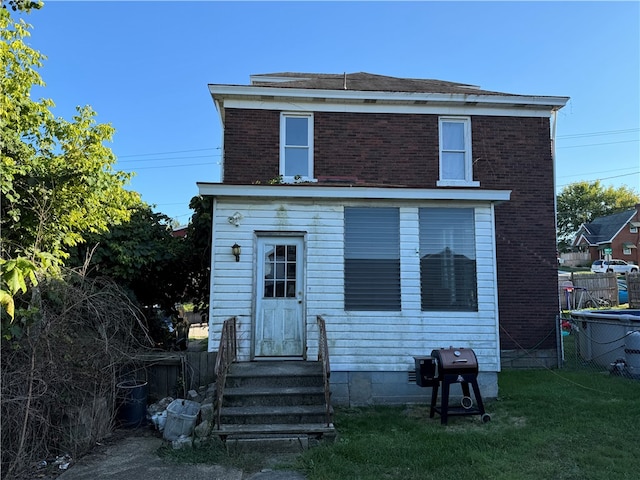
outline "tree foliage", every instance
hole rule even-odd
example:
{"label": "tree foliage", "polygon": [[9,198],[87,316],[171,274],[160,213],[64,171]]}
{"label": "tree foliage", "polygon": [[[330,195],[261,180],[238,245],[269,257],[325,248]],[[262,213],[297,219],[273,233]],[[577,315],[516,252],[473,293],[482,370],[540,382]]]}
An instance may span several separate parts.
{"label": "tree foliage", "polygon": [[[13,265],[13,275],[30,276],[29,269],[20,271],[25,262],[10,263],[9,260],[28,259],[35,267],[37,272],[61,266],[68,255],[69,248],[83,241],[86,234],[104,232],[111,226],[127,220],[133,207],[140,204],[139,194],[124,189],[131,175],[114,170],[115,156],[104,143],[111,140],[114,130],[110,125],[98,124],[95,119],[96,114],[89,106],[79,107],[71,121],[55,117],[51,110],[55,106],[51,99],[34,100],[31,96],[32,87],[45,85],[38,71],[46,57],[26,44],[31,26],[21,19],[14,21],[8,8],[0,10],[0,62],[3,74],[0,80],[0,170],[0,190],[2,197],[0,208],[0,226],[2,233],[1,258],[8,262],[3,262],[2,303],[6,308],[9,304],[5,295],[13,295],[9,284],[4,279],[7,267]],[[15,8],[28,10],[26,2],[17,2]],[[7,310],[3,307],[3,328]]]}
{"label": "tree foliage", "polygon": [[558,239],[562,242],[568,243],[583,223],[588,223],[599,217],[617,213],[634,207],[636,203],[640,202],[640,196],[631,189],[625,186],[615,188],[611,186],[605,187],[597,180],[593,182],[582,181],[570,184],[561,191],[557,198],[557,217]]}
{"label": "tree foliage", "polygon": [[9,12],[4,9],[0,11],[2,37],[0,52],[4,73],[0,81],[2,116],[2,205],[3,257],[24,256],[36,261],[34,254],[39,251],[47,252],[59,260],[66,258],[66,249],[81,242],[85,233],[106,231],[110,225],[117,224],[128,219],[131,207],[139,203],[139,194],[123,189],[131,175],[114,170],[115,156],[104,143],[111,140],[114,130],[110,125],[96,123],[94,111],[88,106],[77,108],[77,113],[71,121],[54,117],[51,109],[54,105],[50,99],[32,100],[31,95],[32,85],[45,85],[36,69],[41,66],[45,57],[24,43],[23,39],[29,36],[29,27],[23,20],[12,22]]}
{"label": "tree foliage", "polygon": [[69,261],[72,266],[85,268],[87,275],[92,277],[106,276],[111,278],[134,295],[138,302],[145,306],[158,305],[168,312],[178,300],[180,300],[185,289],[185,277],[184,258],[187,253],[183,240],[172,235],[171,219],[162,213],[153,212],[150,206],[144,205],[134,210],[129,221],[113,227],[107,232],[100,234],[91,234],[86,236],[86,242],[76,247]]}
{"label": "tree foliage", "polygon": [[187,255],[185,259],[185,264],[188,280],[184,298],[194,303],[194,310],[198,312],[208,312],[209,302],[212,237],[212,197],[207,197],[196,196],[191,199],[189,207],[194,211],[185,237]]}

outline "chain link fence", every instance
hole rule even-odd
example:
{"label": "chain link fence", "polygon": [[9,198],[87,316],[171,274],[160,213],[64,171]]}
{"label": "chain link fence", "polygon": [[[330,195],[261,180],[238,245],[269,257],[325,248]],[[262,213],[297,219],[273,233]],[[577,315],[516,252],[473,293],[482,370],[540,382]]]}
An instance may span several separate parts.
{"label": "chain link fence", "polygon": [[590,310],[565,312],[561,318],[562,326],[563,368],[575,370],[590,370],[594,372],[610,373],[635,378],[640,378],[640,310],[632,310],[626,309],[616,310]]}

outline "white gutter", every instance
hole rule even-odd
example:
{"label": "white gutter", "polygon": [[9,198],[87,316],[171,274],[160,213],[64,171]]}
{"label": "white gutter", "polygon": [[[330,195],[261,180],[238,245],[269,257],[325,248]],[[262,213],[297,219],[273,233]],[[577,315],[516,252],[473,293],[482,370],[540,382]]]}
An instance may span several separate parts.
{"label": "white gutter", "polygon": [[500,202],[510,200],[511,190],[482,190],[474,188],[448,189],[394,188],[346,186],[292,185],[238,185],[203,182],[198,182],[199,195],[216,197],[271,198],[336,199],[371,200],[448,200],[489,201]]}
{"label": "white gutter", "polygon": [[374,101],[398,103],[422,102],[427,103],[453,103],[463,104],[474,103],[503,105],[547,107],[553,110],[557,110],[565,105],[570,97],[515,95],[503,95],[489,94],[485,95],[471,94],[455,94],[412,92],[393,92],[371,91],[307,89],[271,87],[255,86],[221,85],[209,84],[209,90],[212,96],[223,99],[229,97],[251,97],[255,98],[266,97],[270,100],[291,98],[298,100],[305,99],[309,101],[316,99],[339,101],[346,103],[353,102]]}

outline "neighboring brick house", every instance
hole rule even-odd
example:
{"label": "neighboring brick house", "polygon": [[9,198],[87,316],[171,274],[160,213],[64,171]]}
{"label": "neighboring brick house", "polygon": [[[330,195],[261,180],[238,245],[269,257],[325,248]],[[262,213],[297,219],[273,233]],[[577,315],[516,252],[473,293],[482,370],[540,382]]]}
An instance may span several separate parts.
{"label": "neighboring brick house", "polygon": [[[342,75],[285,73],[253,76],[251,85],[209,85],[224,131],[222,183],[198,183],[200,194],[213,197],[213,244],[209,350],[217,349],[223,320],[238,316],[239,360],[246,361],[264,358],[313,359],[317,357],[316,315],[325,317],[331,356],[333,402],[339,404],[399,403],[425,400],[426,394],[410,380],[415,356],[429,355],[432,349],[451,346],[472,347],[479,358],[481,387],[485,396],[497,395],[497,373],[506,359],[520,358],[525,363],[557,364],[556,318],[558,311],[554,197],[554,165],[550,123],[569,98],[489,92],[470,85],[434,80],[407,79],[360,73]],[[234,243],[242,247],[238,259],[231,254]]]}
{"label": "neighboring brick house", "polygon": [[592,222],[581,225],[574,239],[573,246],[589,252],[591,261],[602,259],[620,259],[638,265],[640,264],[640,256],[638,247],[640,243],[640,204],[636,204],[635,208],[611,215],[596,218]]}

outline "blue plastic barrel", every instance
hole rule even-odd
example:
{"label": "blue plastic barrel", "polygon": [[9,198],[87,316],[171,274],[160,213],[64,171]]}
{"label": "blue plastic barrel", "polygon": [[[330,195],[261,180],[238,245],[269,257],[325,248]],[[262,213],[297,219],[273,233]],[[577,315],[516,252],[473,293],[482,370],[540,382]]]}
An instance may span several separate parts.
{"label": "blue plastic barrel", "polygon": [[131,380],[118,383],[116,395],[118,409],[116,418],[118,426],[128,428],[133,428],[138,427],[144,424],[146,420],[148,389],[148,384],[144,381]]}

